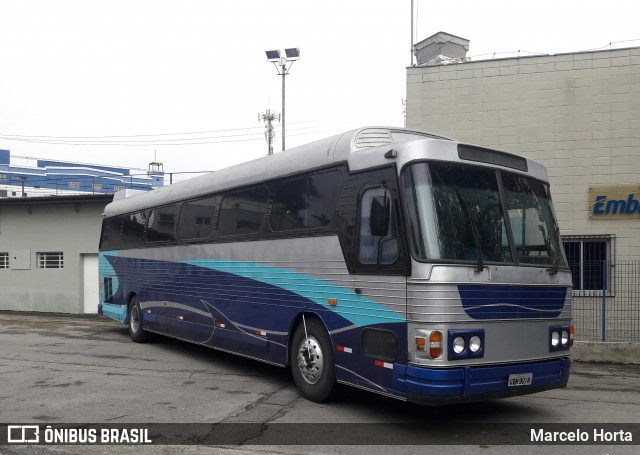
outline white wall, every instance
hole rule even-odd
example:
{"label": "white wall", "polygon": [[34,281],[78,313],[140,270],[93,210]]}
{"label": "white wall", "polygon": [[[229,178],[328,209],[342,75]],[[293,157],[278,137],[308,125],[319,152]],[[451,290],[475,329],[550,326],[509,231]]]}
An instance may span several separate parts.
{"label": "white wall", "polygon": [[[24,204],[3,204],[0,200],[0,252],[27,251],[30,258],[30,267],[21,270],[11,269],[0,269],[0,310],[40,311],[53,312],[80,313],[84,311],[83,298],[83,271],[81,254],[97,254],[100,234],[102,215],[106,202],[82,202],[77,204],[63,203],[29,202],[29,198],[24,198]],[[58,252],[64,252],[64,266],[60,269],[38,269],[36,253],[41,252]]]}

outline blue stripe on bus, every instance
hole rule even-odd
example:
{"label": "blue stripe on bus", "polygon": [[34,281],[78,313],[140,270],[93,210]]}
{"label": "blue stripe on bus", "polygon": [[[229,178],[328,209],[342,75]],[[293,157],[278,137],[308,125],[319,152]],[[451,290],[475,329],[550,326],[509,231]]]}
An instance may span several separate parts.
{"label": "blue stripe on bus", "polygon": [[112,278],[112,291],[115,296],[119,288],[119,281],[118,276],[109,260],[106,258],[109,256],[117,256],[119,252],[115,251],[103,251],[99,253],[99,267],[100,279],[99,286],[102,288],[104,282],[104,278],[108,277]]}
{"label": "blue stripe on bus", "polygon": [[121,305],[105,303],[102,303],[102,314],[113,319],[122,323],[126,320],[127,305]]}
{"label": "blue stripe on bus", "polygon": [[465,313],[474,319],[481,320],[504,319],[554,318],[559,316],[564,306],[567,294],[567,287],[535,286],[510,286],[488,285],[459,285],[458,289]]}
{"label": "blue stripe on bus", "polygon": [[[357,326],[363,326],[391,322],[406,322],[405,317],[363,296],[355,294],[353,290],[304,274],[285,269],[261,264],[238,261],[220,260],[196,260],[183,262],[189,265],[206,268],[256,281],[268,285],[277,287],[293,293],[337,314]],[[337,299],[337,306],[329,305],[328,299]]]}

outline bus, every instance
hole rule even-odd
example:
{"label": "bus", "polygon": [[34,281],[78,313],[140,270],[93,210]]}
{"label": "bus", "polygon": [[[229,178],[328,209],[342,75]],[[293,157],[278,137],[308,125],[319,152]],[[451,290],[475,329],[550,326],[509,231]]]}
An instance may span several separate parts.
{"label": "bus", "polygon": [[126,325],[133,342],[142,342],[152,332],[291,369],[293,379],[302,396],[318,403],[332,398],[338,382],[414,403],[435,404],[516,396],[566,386],[570,368],[572,282],[552,204],[547,172],[540,163],[520,156],[460,142],[418,130],[398,128],[365,127],[130,197],[118,193],[105,209],[100,242],[99,267],[101,295],[98,312]]}

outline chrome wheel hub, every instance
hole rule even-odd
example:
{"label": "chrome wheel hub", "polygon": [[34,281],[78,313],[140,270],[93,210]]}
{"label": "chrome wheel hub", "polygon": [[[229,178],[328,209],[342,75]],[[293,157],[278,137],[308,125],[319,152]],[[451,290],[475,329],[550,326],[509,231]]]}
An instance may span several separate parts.
{"label": "chrome wheel hub", "polygon": [[321,347],[317,339],[310,335],[309,337],[301,341],[298,351],[298,366],[301,373],[306,382],[310,384],[314,384],[318,382],[322,376],[324,365],[324,359]]}
{"label": "chrome wheel hub", "polygon": [[133,306],[131,310],[130,319],[130,323],[131,329],[133,333],[137,333],[139,329],[140,325],[140,315],[138,306]]}

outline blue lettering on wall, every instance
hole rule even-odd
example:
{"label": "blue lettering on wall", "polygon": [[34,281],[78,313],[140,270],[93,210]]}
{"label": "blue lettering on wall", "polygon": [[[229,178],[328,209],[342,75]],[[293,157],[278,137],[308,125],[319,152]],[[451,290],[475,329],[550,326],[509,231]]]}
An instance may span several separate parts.
{"label": "blue lettering on wall", "polygon": [[633,192],[632,194],[629,194],[627,201],[626,213],[629,214],[638,213],[640,206],[640,202],[634,198]]}
{"label": "blue lettering on wall", "polygon": [[640,214],[640,201],[634,197],[634,193],[629,193],[627,199],[610,199],[605,195],[596,195],[595,202],[593,205],[593,215],[611,215],[636,214]]}
{"label": "blue lettering on wall", "polygon": [[606,205],[605,214],[610,214],[611,210],[612,208],[613,210],[613,214],[624,213],[625,211],[626,202],[623,200],[608,200]]}
{"label": "blue lettering on wall", "polygon": [[596,215],[600,214],[604,214],[603,207],[604,206],[604,202],[607,198],[607,196],[603,195],[600,195],[596,196],[596,202],[594,205],[593,214]]}

